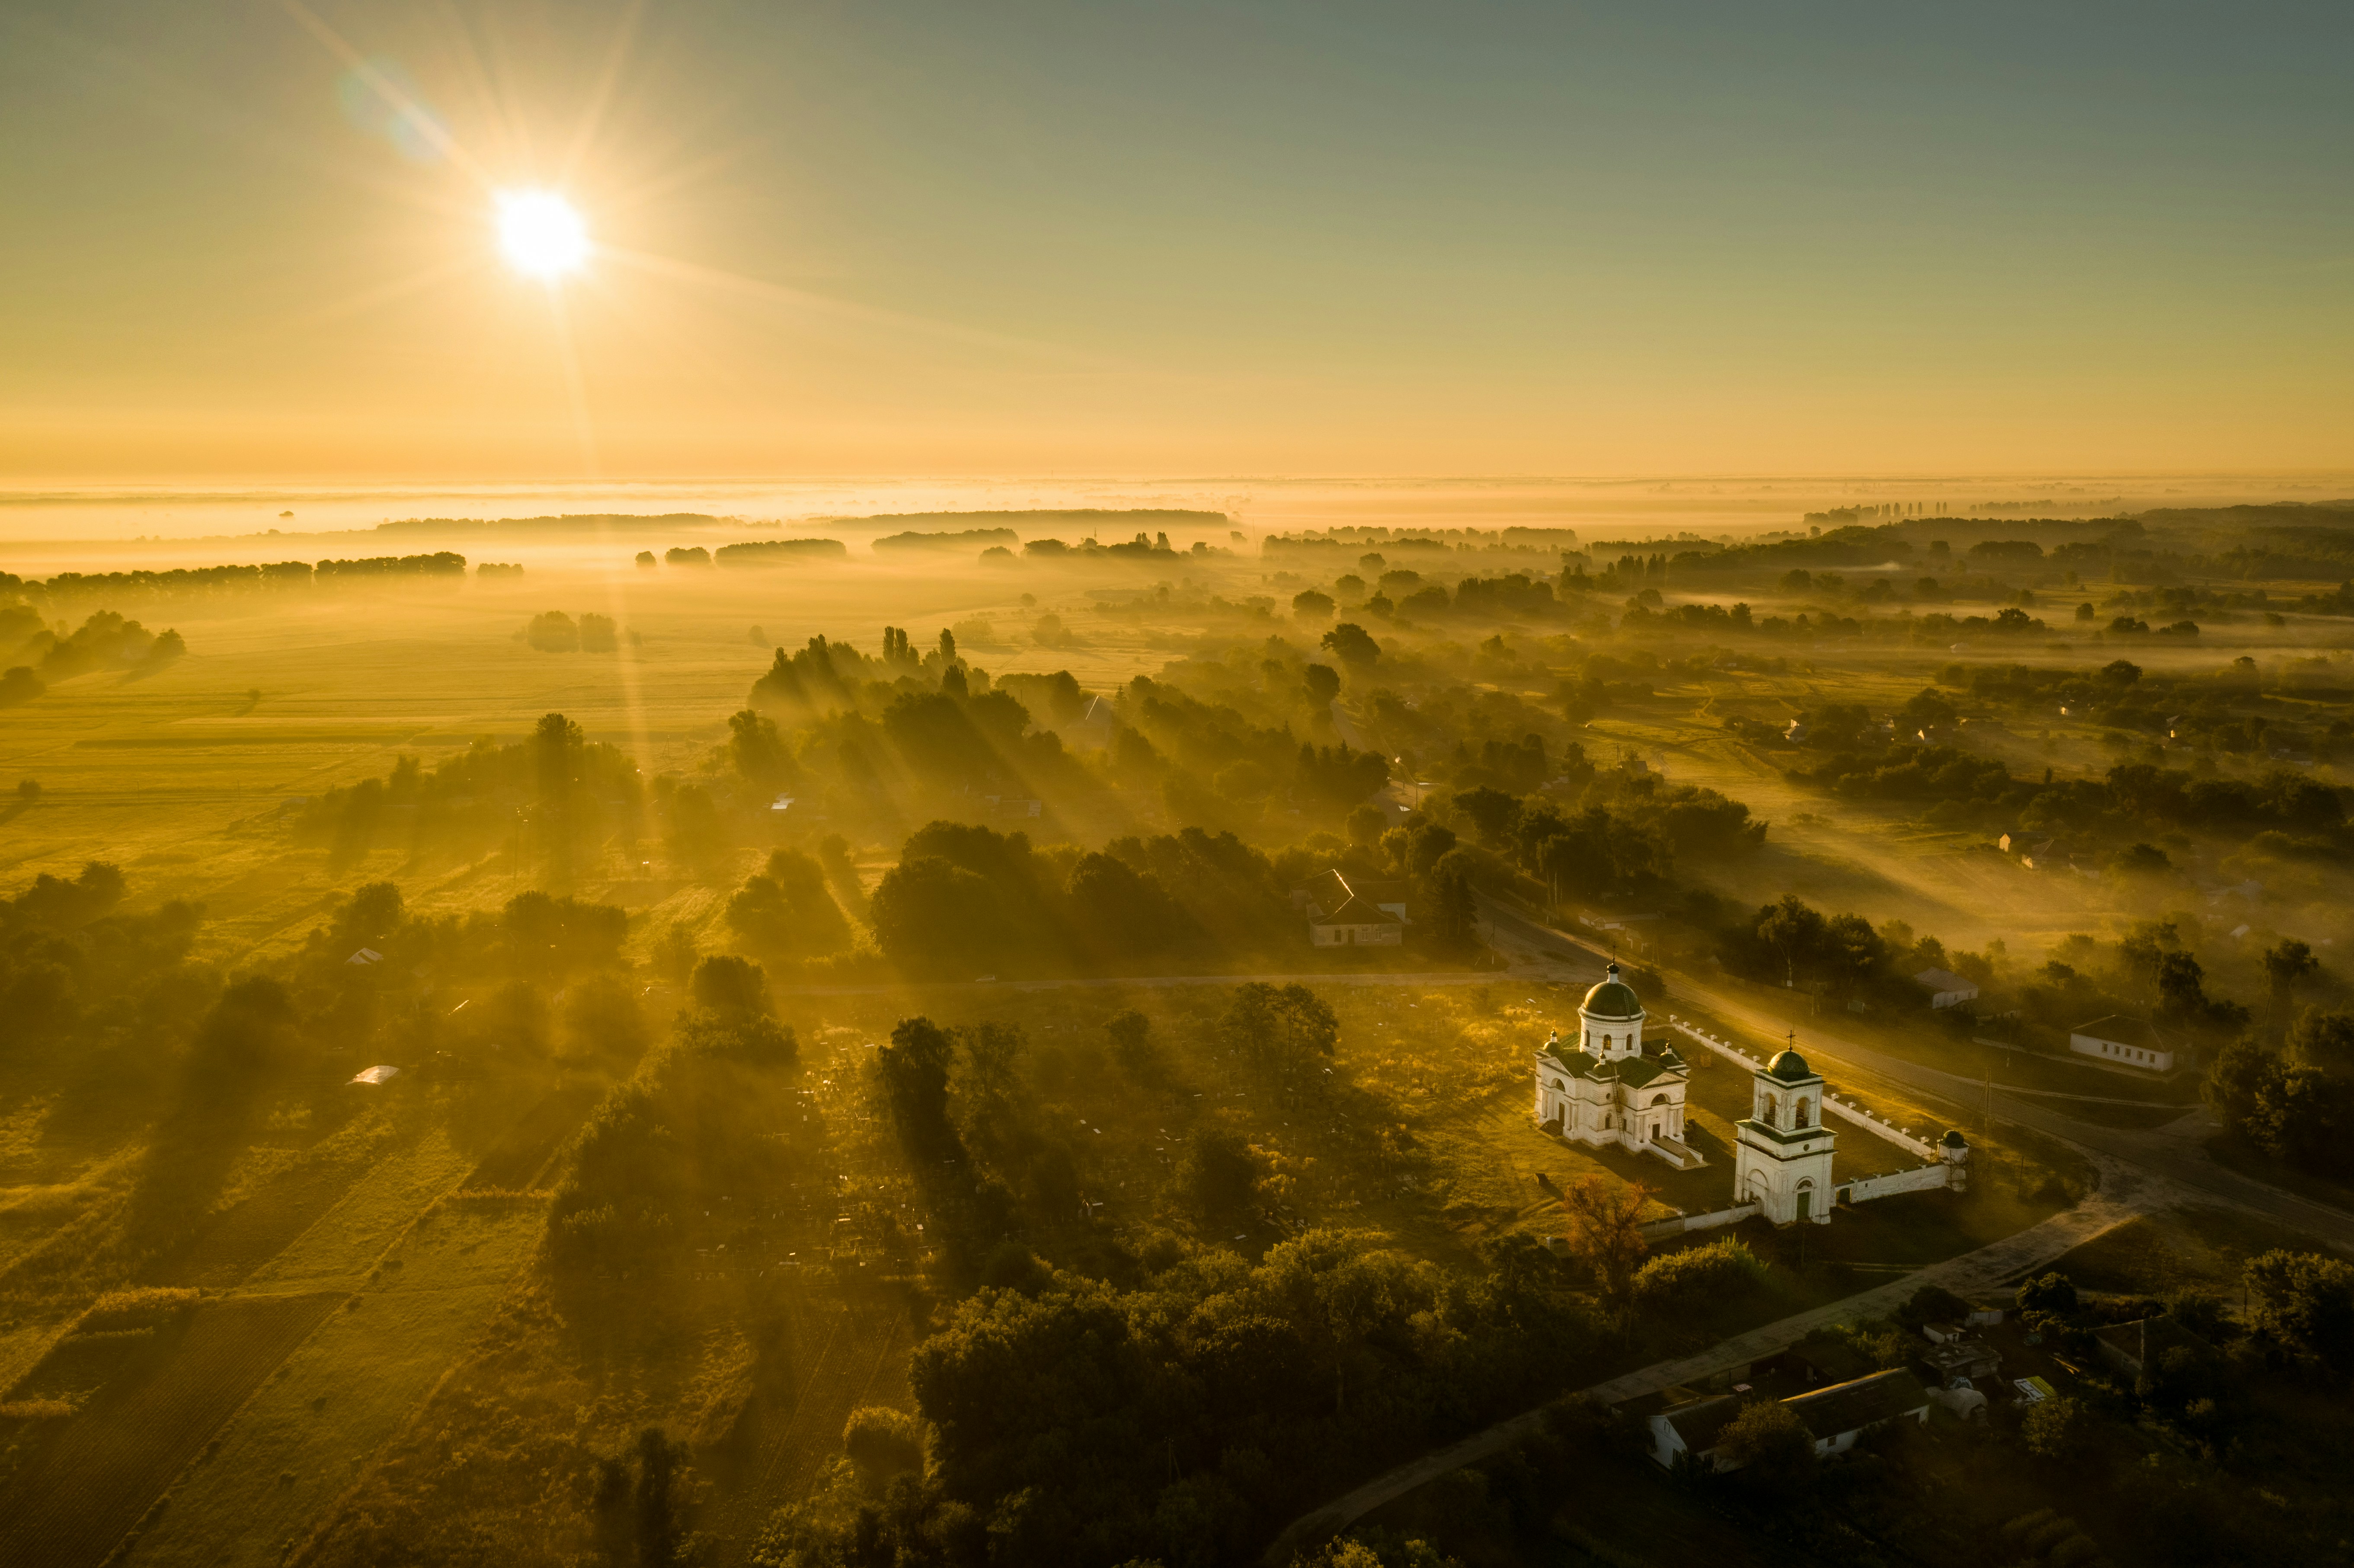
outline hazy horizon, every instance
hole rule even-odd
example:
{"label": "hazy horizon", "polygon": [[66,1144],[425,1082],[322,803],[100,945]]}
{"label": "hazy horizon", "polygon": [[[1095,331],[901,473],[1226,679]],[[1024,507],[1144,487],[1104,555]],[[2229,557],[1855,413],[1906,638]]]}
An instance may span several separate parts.
{"label": "hazy horizon", "polygon": [[[2282,3],[2216,16],[2112,6],[1930,15],[1720,6],[1618,16],[1505,4],[1469,11],[1260,9],[786,12],[743,5],[408,7],[362,0],[204,10],[116,0],[12,6],[0,27],[0,136],[42,152],[0,167],[1,476],[448,475],[1806,471],[2333,469],[2354,461],[2354,226],[2342,195],[2354,123],[2338,76],[2350,40],[2345,9]],[[587,249],[560,290],[501,263],[501,196],[540,187],[577,207]]]}

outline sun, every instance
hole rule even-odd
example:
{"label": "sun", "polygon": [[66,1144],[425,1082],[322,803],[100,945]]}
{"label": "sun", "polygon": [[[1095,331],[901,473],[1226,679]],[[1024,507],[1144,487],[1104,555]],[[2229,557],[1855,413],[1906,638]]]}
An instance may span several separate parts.
{"label": "sun", "polygon": [[585,224],[578,212],[560,196],[542,189],[504,193],[497,197],[497,224],[500,246],[509,263],[521,271],[549,282],[585,265],[590,247]]}

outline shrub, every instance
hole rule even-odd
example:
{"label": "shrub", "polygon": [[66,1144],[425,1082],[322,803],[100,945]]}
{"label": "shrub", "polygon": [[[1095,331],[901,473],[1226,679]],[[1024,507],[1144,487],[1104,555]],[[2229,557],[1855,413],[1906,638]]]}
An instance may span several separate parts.
{"label": "shrub", "polygon": [[923,1424],[914,1415],[886,1407],[867,1406],[854,1410],[845,1425],[843,1436],[844,1449],[860,1469],[879,1479],[922,1467],[924,1457]]}
{"label": "shrub", "polygon": [[74,1322],[71,1333],[95,1333],[156,1327],[177,1319],[193,1310],[202,1294],[196,1288],[158,1287],[118,1290],[101,1297]]}
{"label": "shrub", "polygon": [[2078,1305],[2077,1290],[2066,1276],[2054,1271],[2039,1278],[2023,1281],[2017,1292],[2017,1303],[2021,1310],[2062,1314],[2074,1311]]}
{"label": "shrub", "polygon": [[1663,1254],[1649,1260],[1635,1274],[1632,1288],[1636,1303],[1642,1308],[1669,1312],[1700,1310],[1716,1303],[1739,1299],[1756,1289],[1765,1277],[1765,1266],[1743,1242],[1727,1236],[1707,1245]]}

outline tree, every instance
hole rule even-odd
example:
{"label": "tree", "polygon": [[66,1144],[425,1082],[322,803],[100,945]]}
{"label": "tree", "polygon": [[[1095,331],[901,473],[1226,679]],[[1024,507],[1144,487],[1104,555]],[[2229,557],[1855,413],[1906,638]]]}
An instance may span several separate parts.
{"label": "tree", "polygon": [[2016,1300],[2021,1311],[2037,1311],[2062,1315],[2074,1311],[2079,1304],[2076,1288],[2067,1276],[2054,1271],[2039,1278],[2023,1281],[2017,1290]]}
{"label": "tree", "polygon": [[2271,989],[2271,1022],[2276,1030],[2285,1027],[2289,1018],[2295,985],[2318,971],[2320,965],[2308,944],[2299,940],[2285,939],[2264,951],[2263,960]]}
{"label": "tree", "polygon": [[1649,1247],[1641,1229],[1641,1213],[1653,1196],[1652,1190],[1639,1183],[1623,1184],[1599,1174],[1585,1178],[1564,1192],[1562,1207],[1570,1229],[1570,1249],[1593,1271],[1606,1298],[1622,1308],[1628,1299],[1632,1279]]}
{"label": "tree", "polygon": [[1324,633],[1319,644],[1332,653],[1343,662],[1355,665],[1369,665],[1378,658],[1381,649],[1373,638],[1356,623],[1344,621]]}
{"label": "tree", "polygon": [[1827,927],[1822,916],[1794,895],[1787,895],[1778,903],[1765,909],[1755,927],[1757,938],[1783,958],[1786,967],[1786,984],[1795,989],[1795,967],[1802,957],[1810,957],[1823,942]]}
{"label": "tree", "polygon": [[1483,786],[1457,795],[1454,799],[1455,808],[1470,820],[1481,843],[1492,847],[1503,843],[1510,838],[1521,814],[1521,803],[1512,796],[1498,789]]}
{"label": "tree", "polygon": [[2248,1303],[2249,1330],[2283,1359],[2321,1366],[2339,1374],[2354,1369],[2354,1264],[2321,1255],[2275,1249],[2249,1261],[2243,1273]]}
{"label": "tree", "polygon": [[527,623],[525,639],[533,649],[545,652],[567,652],[579,651],[580,641],[578,628],[570,617],[562,612],[549,611],[535,616]]}
{"label": "tree", "polygon": [[2354,1076],[2354,1015],[2308,1010],[2290,1031],[2285,1044],[2289,1054],[2307,1065],[2343,1075]]}
{"label": "tree", "polygon": [[1238,1210],[1250,1200],[1257,1180],[1257,1166],[1240,1136],[1216,1128],[1199,1128],[1191,1139],[1182,1181],[1194,1206],[1208,1218],[1216,1219]]}
{"label": "tree", "polygon": [[674,987],[685,987],[695,966],[698,951],[693,930],[686,923],[673,921],[656,943],[650,958],[655,972],[667,983]]}
{"label": "tree", "polygon": [[1156,1075],[1159,1064],[1151,1044],[1150,1020],[1139,1011],[1129,1009],[1113,1016],[1105,1025],[1114,1060],[1131,1078],[1148,1081]]}
{"label": "tree", "polygon": [[815,860],[801,851],[780,849],[771,853],[765,874],[755,875],[730,899],[726,915],[729,924],[754,949],[775,956],[814,957],[837,953],[850,945],[850,926],[826,886],[825,874]]}
{"label": "tree", "polygon": [[682,1492],[686,1490],[688,1446],[671,1441],[660,1427],[648,1427],[640,1434],[637,1444],[639,1468],[635,1495],[638,1562],[642,1568],[670,1568],[676,1561],[681,1537]]}
{"label": "tree", "polygon": [[872,896],[871,921],[883,953],[914,973],[952,973],[993,962],[1001,949],[1003,913],[1000,898],[990,880],[935,854],[904,860],[885,874]]}
{"label": "tree", "polygon": [[756,789],[769,790],[781,787],[792,778],[793,765],[774,722],[755,710],[747,707],[729,718],[730,737],[727,747],[729,759],[737,773]]}
{"label": "tree", "polygon": [[1769,1398],[1749,1402],[1719,1434],[1716,1449],[1723,1464],[1745,1471],[1745,1484],[1770,1497],[1787,1498],[1806,1490],[1814,1480],[1817,1460],[1814,1436],[1789,1405]]}
{"label": "tree", "polygon": [[911,1151],[927,1159],[951,1156],[958,1142],[949,1118],[949,1070],[954,1053],[951,1037],[928,1019],[920,1016],[903,1020],[893,1030],[890,1042],[877,1052],[879,1072],[888,1105],[902,1139]]}
{"label": "tree", "polygon": [[1298,1076],[1302,1068],[1332,1055],[1338,1038],[1338,1021],[1331,1009],[1306,987],[1296,983],[1279,987],[1254,980],[1237,987],[1217,1025],[1221,1040],[1238,1054],[1288,1079]]}
{"label": "tree", "polygon": [[721,955],[705,959],[695,968],[692,979],[692,994],[697,1006],[721,1012],[766,1013],[769,1009],[764,972],[759,965],[738,957]]}
{"label": "tree", "polygon": [[2053,1464],[2068,1465],[2082,1461],[2090,1433],[2091,1420],[2078,1401],[2065,1396],[2047,1398],[2029,1407],[2020,1423],[2021,1436],[2031,1454]]}
{"label": "tree", "polygon": [[15,666],[0,674],[0,707],[18,705],[36,699],[47,691],[47,684],[30,666]]}
{"label": "tree", "polygon": [[1320,705],[1328,705],[1339,695],[1341,683],[1338,673],[1329,665],[1310,662],[1303,670],[1304,685],[1311,700]]}
{"label": "tree", "polygon": [[1307,589],[1296,594],[1291,602],[1295,617],[1303,621],[1329,621],[1335,610],[1335,604],[1331,597],[1318,590]]}
{"label": "tree", "polygon": [[1477,939],[1477,903],[1473,878],[1478,864],[1469,853],[1457,848],[1441,856],[1427,878],[1431,924],[1434,938],[1444,947],[1459,951],[1474,945]]}

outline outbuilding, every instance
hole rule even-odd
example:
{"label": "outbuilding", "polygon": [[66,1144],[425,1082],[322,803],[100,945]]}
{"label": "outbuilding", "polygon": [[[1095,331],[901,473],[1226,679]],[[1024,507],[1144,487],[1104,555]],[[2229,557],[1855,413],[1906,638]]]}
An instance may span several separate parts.
{"label": "outbuilding", "polygon": [[2171,1072],[2176,1061],[2176,1047],[2171,1040],[2148,1021],[2112,1014],[2075,1027],[2070,1033],[2070,1051],[2115,1064],[2157,1073]]}

